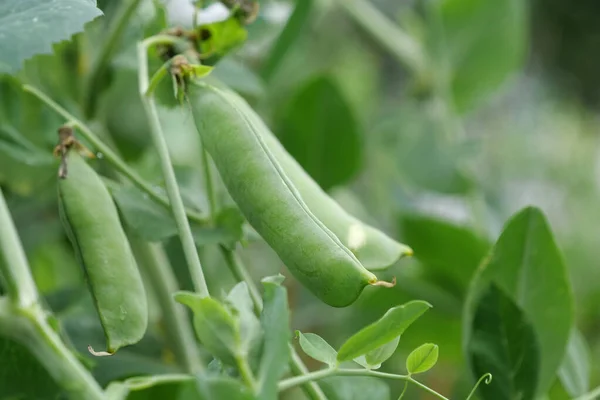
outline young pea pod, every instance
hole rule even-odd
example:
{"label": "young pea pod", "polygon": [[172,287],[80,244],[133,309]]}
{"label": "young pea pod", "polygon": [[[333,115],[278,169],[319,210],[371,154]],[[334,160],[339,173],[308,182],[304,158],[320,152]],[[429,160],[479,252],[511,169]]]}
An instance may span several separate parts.
{"label": "young pea pod", "polygon": [[366,285],[378,283],[376,276],[364,268],[358,260],[322,222],[314,216],[266,144],[263,136],[258,130],[260,126],[241,110],[236,100],[226,91],[195,81],[189,87],[189,100],[196,126],[201,136],[203,144],[213,160],[229,193],[251,225],[275,251],[295,277],[325,303],[335,307],[345,307],[356,300]]}
{"label": "young pea pod", "polygon": [[83,268],[107,341],[107,352],[112,354],[122,347],[138,342],[143,336],[147,327],[147,301],[142,281],[128,241],[121,225],[116,207],[107,189],[97,174],[76,151],[69,151],[65,160],[68,172],[64,178],[59,178],[58,187],[60,216],[68,236],[75,250],[79,262]]}
{"label": "young pea pod", "polygon": [[411,248],[394,240],[381,231],[362,222],[348,213],[318,185],[287,151],[261,119],[245,100],[235,93],[228,91],[231,100],[235,102],[237,107],[249,118],[256,127],[257,132],[261,134],[267,146],[300,194],[304,202],[315,216],[328,228],[333,232],[348,249],[352,251],[365,268],[372,271],[386,269],[404,256],[411,256],[413,252]]}

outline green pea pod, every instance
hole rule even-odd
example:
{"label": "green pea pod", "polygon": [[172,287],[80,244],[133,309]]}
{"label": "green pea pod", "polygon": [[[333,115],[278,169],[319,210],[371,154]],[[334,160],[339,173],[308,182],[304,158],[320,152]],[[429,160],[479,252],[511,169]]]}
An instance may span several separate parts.
{"label": "green pea pod", "polygon": [[70,151],[66,159],[68,175],[63,179],[59,178],[58,187],[60,216],[68,236],[75,250],[78,260],[82,266],[107,340],[107,352],[111,354],[124,346],[136,343],[142,338],[146,330],[148,316],[146,295],[140,275],[128,241],[121,225],[116,207],[107,189],[98,175],[76,151]]}
{"label": "green pea pod", "polygon": [[322,222],[314,216],[266,144],[263,135],[258,132],[259,126],[244,113],[235,99],[227,92],[195,80],[190,86],[188,95],[195,123],[206,149],[211,156],[231,196],[252,226],[275,251],[293,275],[306,287],[324,302],[335,307],[345,307],[356,300],[366,285],[377,284],[377,277],[362,266],[358,260]]}

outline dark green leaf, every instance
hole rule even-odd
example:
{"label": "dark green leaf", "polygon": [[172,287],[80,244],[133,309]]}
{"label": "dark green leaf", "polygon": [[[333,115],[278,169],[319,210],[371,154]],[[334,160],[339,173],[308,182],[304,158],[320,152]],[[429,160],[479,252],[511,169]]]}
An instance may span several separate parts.
{"label": "dark green leaf", "polygon": [[201,395],[199,399],[206,400],[257,400],[241,382],[228,377],[220,376],[200,376],[197,380],[197,385]]}
{"label": "dark green leaf", "polygon": [[[499,86],[516,69],[523,64],[527,42],[527,2],[516,0],[489,1],[485,0],[444,0],[431,3],[436,7],[434,20],[440,24],[440,36],[436,44],[442,53],[443,60],[449,64],[451,89],[456,109],[461,112],[467,111],[477,105]],[[445,65],[440,61],[438,65]]]}
{"label": "dark green leaf", "polygon": [[590,358],[589,349],[584,337],[578,329],[573,329],[570,336],[566,353],[558,372],[558,375],[565,389],[571,397],[575,398],[583,395],[589,391],[590,381]]}
{"label": "dark green leaf", "polygon": [[277,384],[280,378],[286,371],[290,355],[289,348],[289,344],[291,337],[289,327],[289,314],[287,298],[287,293],[285,288],[275,283],[263,281],[264,293],[264,307],[261,316],[261,323],[264,333],[264,345],[257,378],[259,383],[258,396],[261,400],[277,400]]}
{"label": "dark green leaf", "polygon": [[531,323],[539,343],[540,357],[540,370],[537,393],[542,394],[549,388],[564,357],[573,321],[573,302],[570,284],[562,255],[557,246],[544,216],[538,208],[528,207],[519,212],[509,220],[487,259],[474,276],[467,299],[463,321],[465,332],[465,343],[469,342],[469,334],[476,305],[482,292],[492,283],[497,284],[517,305]]}
{"label": "dark green leaf", "polygon": [[71,35],[82,30],[85,23],[103,14],[100,10],[95,7],[95,1],[83,0],[57,0],[50,2],[43,0],[3,0],[0,4],[0,73],[14,73],[19,70],[23,61],[36,54],[43,53],[50,53],[52,49],[52,44],[64,40],[69,39]]}
{"label": "dark green leaf", "polygon": [[486,400],[534,399],[538,380],[540,355],[538,342],[533,327],[521,309],[495,284],[491,284],[481,296],[476,306],[475,315],[470,330],[470,339],[466,346],[468,358],[472,366],[472,373],[475,380],[487,373],[492,373],[493,381],[488,385],[481,385],[478,390]]}
{"label": "dark green leaf", "polygon": [[236,356],[240,355],[241,338],[238,324],[228,309],[216,300],[210,297],[202,297],[198,294],[187,292],[178,292],[175,296],[175,300],[191,308],[194,314],[194,327],[197,335],[200,341],[214,356],[231,365],[236,365]]}
{"label": "dark green leaf", "polygon": [[412,301],[403,305],[394,307],[390,309],[378,320],[352,336],[343,344],[339,350],[337,358],[338,361],[348,361],[374,350],[398,337],[417,319],[431,307],[427,302],[421,301]]}
{"label": "dark green leaf", "polygon": [[439,349],[437,345],[430,343],[426,343],[412,351],[409,355],[406,361],[406,368],[409,374],[416,374],[425,372],[432,368],[436,364],[438,359]]}
{"label": "dark green leaf", "polygon": [[347,183],[358,171],[361,165],[362,158],[361,135],[358,121],[343,95],[333,81],[326,76],[320,76],[302,87],[289,104],[283,117],[278,132],[280,141],[286,149],[319,184],[325,191],[336,185]]}
{"label": "dark green leaf", "polygon": [[376,369],[380,368],[381,364],[392,356],[396,350],[400,340],[400,336],[391,341],[365,354],[364,357],[365,362],[367,363],[370,369]]}
{"label": "dark green leaf", "polygon": [[321,381],[321,386],[328,400],[390,400],[390,390],[386,382],[380,379],[370,377],[354,376],[352,377],[333,377],[325,379]]}
{"label": "dark green leaf", "polygon": [[305,353],[316,360],[320,361],[327,364],[331,367],[337,365],[337,353],[323,338],[316,334],[310,333],[303,333],[299,331],[296,331],[299,341],[300,346]]}

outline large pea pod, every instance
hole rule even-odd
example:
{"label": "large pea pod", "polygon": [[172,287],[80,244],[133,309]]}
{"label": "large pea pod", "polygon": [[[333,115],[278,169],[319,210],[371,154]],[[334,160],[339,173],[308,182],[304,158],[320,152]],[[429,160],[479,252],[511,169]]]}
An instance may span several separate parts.
{"label": "large pea pod", "polygon": [[262,134],[258,132],[259,126],[242,111],[236,101],[224,90],[196,81],[190,85],[188,94],[193,116],[204,146],[212,158],[229,193],[251,225],[275,251],[293,275],[314,294],[327,304],[336,307],[344,307],[354,302],[367,284],[377,284],[376,276],[364,268],[357,259],[322,222],[317,219],[306,205],[295,187],[266,145]]}
{"label": "large pea pod", "polygon": [[108,353],[114,353],[121,347],[138,342],[146,332],[148,315],[145,290],[130,246],[121,224],[116,207],[107,189],[98,175],[76,151],[70,151],[66,157],[67,172],[66,177],[58,179],[59,209],[62,222],[84,272],[90,290],[106,337]]}

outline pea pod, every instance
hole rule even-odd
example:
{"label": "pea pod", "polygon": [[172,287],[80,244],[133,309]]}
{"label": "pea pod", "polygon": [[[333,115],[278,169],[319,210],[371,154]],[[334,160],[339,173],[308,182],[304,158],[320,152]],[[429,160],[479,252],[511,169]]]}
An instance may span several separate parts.
{"label": "pea pod", "polygon": [[344,307],[355,301],[367,284],[377,284],[377,277],[362,266],[358,260],[322,222],[314,216],[266,144],[259,125],[240,109],[238,102],[227,92],[195,80],[190,86],[188,94],[195,123],[206,149],[211,156],[229,193],[251,225],[275,251],[293,275],[306,287],[324,302],[335,307]]}
{"label": "pea pod", "polygon": [[146,296],[141,278],[128,241],[120,222],[117,210],[109,193],[98,175],[76,151],[70,151],[66,157],[68,174],[58,182],[59,208],[62,223],[75,250],[79,262],[83,268],[107,341],[107,353],[114,353],[121,347],[138,342],[146,332],[148,315]]}
{"label": "pea pod", "polygon": [[232,92],[227,92],[245,114],[249,116],[263,137],[266,144],[300,194],[305,203],[315,216],[327,226],[340,240],[347,248],[351,250],[366,269],[373,271],[387,268],[404,256],[411,256],[413,252],[411,248],[394,240],[381,231],[364,223],[347,212],[319,186],[291,155],[287,151],[252,108],[238,95]]}

